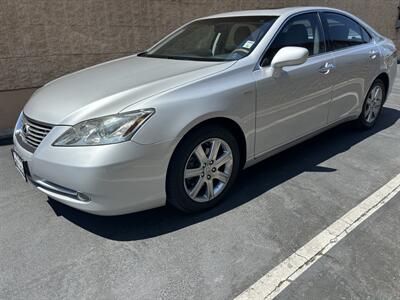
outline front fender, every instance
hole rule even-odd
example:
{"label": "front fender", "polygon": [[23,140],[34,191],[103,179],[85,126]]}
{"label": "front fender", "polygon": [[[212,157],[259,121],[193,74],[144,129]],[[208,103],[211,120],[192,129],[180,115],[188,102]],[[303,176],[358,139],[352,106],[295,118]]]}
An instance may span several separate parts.
{"label": "front fender", "polygon": [[255,112],[255,105],[256,97],[255,84],[250,72],[227,72],[222,75],[216,76],[169,92],[151,99],[140,102],[140,108],[147,108],[152,107],[156,109],[156,112],[133,137],[134,141],[141,144],[151,144],[175,140],[177,144],[182,137],[194,127],[202,122],[215,118],[227,118],[237,123],[243,132],[248,146],[247,153],[251,156],[254,152]]}

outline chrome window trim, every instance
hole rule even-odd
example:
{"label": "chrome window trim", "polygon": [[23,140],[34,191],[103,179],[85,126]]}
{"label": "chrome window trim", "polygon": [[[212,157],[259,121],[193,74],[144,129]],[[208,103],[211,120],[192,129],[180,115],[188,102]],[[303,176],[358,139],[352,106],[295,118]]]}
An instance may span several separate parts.
{"label": "chrome window trim", "polygon": [[[253,70],[254,71],[261,70],[259,69],[265,68],[261,64],[263,58],[266,53],[269,49],[269,48],[283,28],[292,18],[305,14],[313,13],[317,13],[321,26],[323,30],[323,34],[325,45],[325,52],[318,54],[310,56],[311,57],[317,57],[323,55],[329,54],[333,54],[336,52],[346,50],[350,48],[354,49],[353,48],[367,45],[372,44],[376,45],[376,34],[361,24],[356,20],[350,16],[342,12],[328,9],[310,9],[310,10],[294,13],[287,17],[277,30],[272,38],[257,61],[256,65]],[[341,15],[350,19],[357,23],[361,28],[365,29],[367,33],[371,36],[370,42],[352,46],[340,49],[327,51],[328,42],[326,38],[325,31],[325,27],[322,21],[321,13],[335,13]]]}

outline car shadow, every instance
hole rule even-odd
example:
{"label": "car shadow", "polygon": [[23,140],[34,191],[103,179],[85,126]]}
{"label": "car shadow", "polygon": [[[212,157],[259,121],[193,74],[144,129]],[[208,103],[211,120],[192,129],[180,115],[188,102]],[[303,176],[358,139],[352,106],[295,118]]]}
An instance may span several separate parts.
{"label": "car shadow", "polygon": [[233,190],[224,202],[209,211],[196,214],[185,214],[168,206],[128,215],[107,217],[97,216],[89,214],[76,210],[51,199],[48,202],[58,216],[61,216],[73,223],[97,235],[113,240],[124,241],[145,239],[165,234],[217,216],[238,207],[290,179],[304,172],[335,172],[336,169],[319,166],[323,162],[336,155],[346,151],[360,142],[393,125],[400,117],[400,111],[389,108],[384,108],[381,118],[373,129],[366,131],[362,131],[356,128],[350,123],[343,124],[266,160],[241,172]]}

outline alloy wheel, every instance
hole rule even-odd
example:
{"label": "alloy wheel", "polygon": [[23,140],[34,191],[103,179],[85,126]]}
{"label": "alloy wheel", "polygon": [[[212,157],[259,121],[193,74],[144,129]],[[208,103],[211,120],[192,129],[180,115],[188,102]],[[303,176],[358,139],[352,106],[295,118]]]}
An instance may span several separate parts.
{"label": "alloy wheel", "polygon": [[383,98],[383,91],[381,87],[379,86],[375,86],[370,92],[366,100],[366,104],[364,113],[364,117],[367,123],[372,123],[375,121],[378,116],[381,109]]}
{"label": "alloy wheel", "polygon": [[184,173],[184,185],[187,195],[193,200],[197,202],[207,202],[212,200],[220,194],[226,187],[232,174],[233,164],[233,157],[232,150],[226,142],[219,138],[211,138],[200,143],[191,153],[186,163]]}

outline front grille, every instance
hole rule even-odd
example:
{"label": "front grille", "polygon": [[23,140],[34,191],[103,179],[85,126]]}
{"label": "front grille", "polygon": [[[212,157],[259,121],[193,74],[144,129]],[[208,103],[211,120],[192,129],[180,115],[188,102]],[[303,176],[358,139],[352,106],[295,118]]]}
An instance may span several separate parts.
{"label": "front grille", "polygon": [[34,148],[37,148],[42,141],[47,135],[51,130],[54,126],[47,124],[41,122],[35,121],[24,116],[23,118],[21,134],[24,139],[28,144]]}

